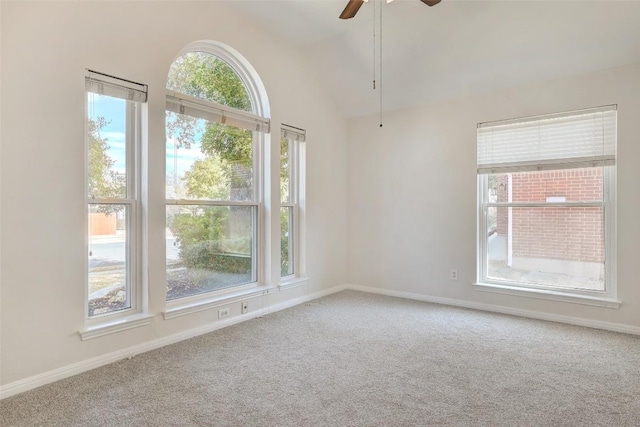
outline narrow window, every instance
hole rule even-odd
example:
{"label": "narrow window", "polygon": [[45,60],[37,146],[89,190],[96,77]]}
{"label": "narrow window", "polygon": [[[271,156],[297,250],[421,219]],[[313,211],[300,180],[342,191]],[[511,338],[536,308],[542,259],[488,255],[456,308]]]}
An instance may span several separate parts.
{"label": "narrow window", "polygon": [[479,283],[505,285],[527,290],[606,297],[615,296],[615,161],[616,131],[616,107],[606,107],[500,122],[479,124],[478,132],[479,265]]}
{"label": "narrow window", "polygon": [[259,257],[259,240],[261,233],[262,174],[260,164],[262,133],[269,131],[269,120],[258,115],[257,102],[243,73],[217,54],[217,47],[212,45],[207,51],[192,51],[180,56],[171,66],[167,82],[166,141],[166,217],[167,251],[166,256],[167,300],[174,300],[259,282],[259,266],[263,261]]}
{"label": "narrow window", "polygon": [[303,177],[304,169],[302,171],[304,151],[302,146],[306,139],[306,131],[290,126],[283,125],[281,130],[280,153],[280,180],[281,208],[280,214],[281,222],[281,278],[300,276],[301,216],[300,201],[304,194]]}
{"label": "narrow window", "polygon": [[146,101],[146,86],[91,71],[85,80],[87,113],[86,118],[86,155],[87,163],[86,188],[88,224],[88,258],[87,313],[90,318],[139,309],[141,293],[138,266],[140,218],[139,196],[140,176],[139,168],[141,103]]}

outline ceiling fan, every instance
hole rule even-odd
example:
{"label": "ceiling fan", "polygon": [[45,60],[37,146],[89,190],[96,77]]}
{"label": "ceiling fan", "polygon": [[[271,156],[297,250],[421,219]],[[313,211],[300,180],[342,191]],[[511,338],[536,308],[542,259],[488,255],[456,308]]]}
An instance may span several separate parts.
{"label": "ceiling fan", "polygon": [[[347,5],[339,17],[341,19],[349,19],[354,17],[362,5],[369,0],[349,0]],[[439,3],[442,0],[419,0],[429,6],[433,6]],[[394,0],[387,0],[388,4]]]}

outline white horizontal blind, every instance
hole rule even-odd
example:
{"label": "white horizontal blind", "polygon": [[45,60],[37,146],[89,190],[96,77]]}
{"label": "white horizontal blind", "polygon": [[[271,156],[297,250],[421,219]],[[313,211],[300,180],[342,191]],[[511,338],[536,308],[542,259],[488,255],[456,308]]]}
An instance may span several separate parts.
{"label": "white horizontal blind", "polygon": [[147,86],[145,85],[109,77],[101,75],[99,76],[90,75],[85,77],[85,91],[90,92],[131,101],[145,103],[147,102]]}
{"label": "white horizontal blind", "polygon": [[177,92],[168,90],[166,97],[166,109],[173,112],[193,117],[237,127],[244,129],[266,133],[270,133],[270,120],[248,112],[197,98]]}
{"label": "white horizontal blind", "polygon": [[483,123],[478,125],[477,136],[477,158],[479,174],[574,168],[609,165],[615,164],[616,142],[616,123],[617,111],[614,105],[584,110],[497,122]]}
{"label": "white horizontal blind", "polygon": [[281,136],[282,138],[299,142],[306,142],[306,130],[294,127],[282,123],[281,132]]}

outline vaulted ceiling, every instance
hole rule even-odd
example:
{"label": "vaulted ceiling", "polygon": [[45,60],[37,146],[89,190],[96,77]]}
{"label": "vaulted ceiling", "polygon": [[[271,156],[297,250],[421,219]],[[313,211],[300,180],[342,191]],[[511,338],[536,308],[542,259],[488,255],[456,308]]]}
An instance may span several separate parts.
{"label": "vaulted ceiling", "polygon": [[[436,7],[428,7],[417,0],[398,0],[383,5],[383,104],[385,111],[466,96],[501,88],[640,62],[640,1],[518,1],[472,1],[444,0]],[[337,19],[347,0],[267,0],[257,1],[235,0],[230,3],[258,25],[299,49],[301,57],[307,62],[313,76],[330,91],[341,111],[348,118],[377,112],[379,108],[379,93],[372,90],[373,68],[373,0],[364,4],[355,18],[348,20]]]}

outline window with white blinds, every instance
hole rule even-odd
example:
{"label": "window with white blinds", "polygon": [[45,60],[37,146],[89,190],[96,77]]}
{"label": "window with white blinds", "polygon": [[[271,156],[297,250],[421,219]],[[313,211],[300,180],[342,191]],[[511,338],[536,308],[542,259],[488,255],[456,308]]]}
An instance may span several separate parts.
{"label": "window with white blinds", "polygon": [[483,174],[577,168],[596,166],[607,166],[615,164],[616,134],[616,121],[617,109],[615,105],[600,107],[563,113],[479,124],[477,131],[477,151],[478,173]]}
{"label": "window with white blinds", "polygon": [[166,293],[167,307],[174,314],[189,307],[196,301],[203,303],[211,298],[211,294],[225,295],[231,288],[248,290],[261,285],[264,279],[265,258],[270,255],[264,248],[265,225],[264,202],[264,148],[268,146],[265,133],[269,132],[270,118],[260,115],[269,110],[266,98],[255,89],[262,86],[257,75],[246,67],[246,62],[229,48],[215,42],[199,42],[186,47],[169,69],[166,90],[166,176],[166,278],[167,282]]}
{"label": "window with white blinds", "polygon": [[270,119],[231,107],[216,103],[212,101],[204,100],[185,94],[180,93],[175,91],[167,90],[166,101],[166,110],[183,115],[206,120],[213,123],[220,123],[236,127],[247,130],[268,133],[270,132]]}
{"label": "window with white blinds", "polygon": [[148,89],[147,85],[126,80],[110,76],[105,74],[87,70],[88,74],[85,78],[85,90],[88,92],[134,102],[146,103]]}
{"label": "window with white blinds", "polygon": [[297,142],[306,142],[306,132],[305,130],[289,126],[283,124],[281,128],[281,135],[283,139],[285,139]]}
{"label": "window with white blinds", "polygon": [[[86,158],[85,192],[87,211],[87,243],[86,326],[93,327],[105,324],[114,320],[140,314],[144,309],[142,301],[144,292],[141,277],[140,258],[142,220],[141,211],[141,167],[142,105],[147,99],[147,85],[89,70],[85,80],[86,112],[85,116],[86,138]],[[83,334],[83,340],[91,335]]]}
{"label": "window with white blinds", "polygon": [[479,124],[477,131],[478,213],[478,263],[476,287],[480,290],[615,308],[620,304],[616,297],[616,214],[616,150],[617,106],[607,106],[547,115]]}

